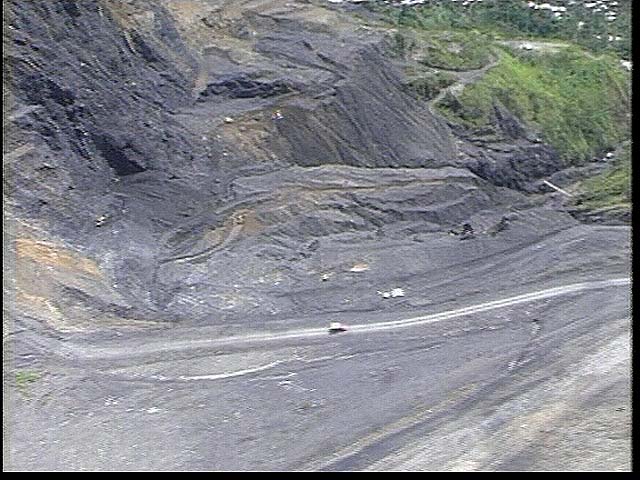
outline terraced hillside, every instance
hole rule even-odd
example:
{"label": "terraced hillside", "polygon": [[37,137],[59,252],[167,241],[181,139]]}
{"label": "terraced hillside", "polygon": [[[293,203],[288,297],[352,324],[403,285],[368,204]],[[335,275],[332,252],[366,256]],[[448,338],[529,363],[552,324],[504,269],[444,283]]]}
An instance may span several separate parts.
{"label": "terraced hillside", "polygon": [[[66,0],[22,2],[8,1],[4,30],[4,270],[5,429],[8,443],[4,456],[12,469],[119,470],[364,468],[436,431],[445,434],[449,424],[437,423],[465,411],[471,429],[496,405],[506,405],[490,424],[480,424],[481,439],[495,433],[497,449],[516,438],[519,451],[439,452],[428,465],[414,452],[400,464],[427,469],[532,467],[554,469],[569,457],[572,468],[584,468],[567,434],[554,432],[564,458],[529,452],[533,433],[511,431],[521,415],[544,416],[547,401],[559,426],[563,412],[575,420],[574,430],[588,433],[584,449],[601,452],[596,468],[626,469],[629,463],[626,351],[610,354],[628,332],[629,219],[628,76],[615,49],[601,51],[552,38],[526,39],[500,31],[428,24],[426,10],[350,2],[255,0]],[[592,362],[604,355],[613,373],[603,383],[586,373],[571,377],[587,354]],[[581,424],[580,405],[597,406],[603,429]],[[544,387],[564,377],[576,398],[561,400],[562,389]],[[336,321],[358,328],[330,337],[325,327]],[[448,311],[439,324],[404,321]],[[543,403],[524,407],[511,396],[530,394]],[[605,415],[609,408],[621,408],[613,421]],[[535,453],[546,440],[535,433]]]}

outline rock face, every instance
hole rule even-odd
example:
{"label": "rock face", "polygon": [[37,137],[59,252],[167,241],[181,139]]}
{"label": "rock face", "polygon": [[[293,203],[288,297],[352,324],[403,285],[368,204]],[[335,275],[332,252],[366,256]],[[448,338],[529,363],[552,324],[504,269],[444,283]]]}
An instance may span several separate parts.
{"label": "rock face", "polygon": [[[15,189],[16,204],[29,215],[46,203],[49,211],[57,210],[69,228],[82,229],[93,206],[105,209],[115,181],[144,172],[160,172],[170,175],[179,168],[195,172],[205,169],[215,172],[214,163],[191,133],[179,125],[172,116],[175,109],[191,101],[189,83],[196,65],[195,59],[190,56],[165,12],[151,2],[140,12],[138,3],[96,2],[17,2],[10,6],[10,38],[5,38],[7,70],[12,94],[11,143],[32,146],[31,152],[12,163],[11,176],[26,182],[44,183],[51,188]],[[146,22],[144,33],[136,29],[130,22],[139,22]],[[40,175],[36,174],[45,163],[51,167]],[[103,202],[95,202],[94,197],[99,195],[105,197]]]}
{"label": "rock face", "polygon": [[[17,267],[26,274],[14,293],[21,302],[51,306],[34,315],[52,325],[82,328],[97,322],[160,321],[208,321],[301,313],[312,304],[281,293],[281,289],[306,289],[326,265],[337,244],[369,242],[424,241],[424,236],[440,234],[492,209],[503,210],[527,201],[517,190],[528,191],[536,178],[559,170],[554,151],[538,143],[504,108],[496,107],[498,137],[490,138],[455,130],[403,88],[403,73],[388,53],[387,31],[360,28],[353,17],[314,2],[169,0],[103,0],[58,2],[9,2],[5,35],[6,95],[5,126],[8,130],[4,163],[12,238],[36,243],[36,249],[13,249]],[[96,264],[96,272],[73,277],[74,263],[41,265],[52,255],[66,255]],[[45,292],[30,280],[37,276],[48,285]]]}

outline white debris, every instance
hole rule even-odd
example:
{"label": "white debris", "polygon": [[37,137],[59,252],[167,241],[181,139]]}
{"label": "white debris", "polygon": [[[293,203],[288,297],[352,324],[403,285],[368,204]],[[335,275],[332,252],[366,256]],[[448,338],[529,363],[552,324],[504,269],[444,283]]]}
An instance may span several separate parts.
{"label": "white debris", "polygon": [[613,152],[609,152],[605,155],[607,156],[605,157],[609,159],[614,157],[614,153]]}
{"label": "white debris", "polygon": [[564,190],[557,186],[546,180],[543,180],[543,183],[557,191],[567,196],[572,197],[573,195]]}
{"label": "white debris", "polygon": [[326,273],[322,275],[321,278],[322,281],[328,281],[331,276],[331,274],[330,273]]}
{"label": "white debris", "polygon": [[392,290],[383,292],[379,291],[377,292],[384,298],[389,298],[404,297],[405,293],[403,289],[401,288],[393,288]]}
{"label": "white debris", "polygon": [[630,61],[621,60],[620,64],[621,64],[622,67],[629,71],[631,71],[632,67],[632,62]]}
{"label": "white debris", "polygon": [[279,120],[283,118],[283,116],[280,110],[278,109],[273,113],[272,118],[274,120]]}
{"label": "white debris", "polygon": [[102,215],[96,219],[95,224],[96,227],[100,227],[100,226],[104,225],[104,224],[108,218],[108,215]]}
{"label": "white debris", "polygon": [[351,272],[357,273],[369,270],[369,268],[368,264],[364,263],[356,263],[348,270]]}
{"label": "white debris", "polygon": [[146,410],[146,412],[150,414],[152,414],[157,413],[161,411],[159,408],[155,407],[152,407]]}

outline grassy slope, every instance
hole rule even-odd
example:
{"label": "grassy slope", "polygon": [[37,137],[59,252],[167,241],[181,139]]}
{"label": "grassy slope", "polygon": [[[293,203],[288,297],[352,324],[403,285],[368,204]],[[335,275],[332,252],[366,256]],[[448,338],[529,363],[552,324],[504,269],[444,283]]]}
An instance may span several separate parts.
{"label": "grassy slope", "polygon": [[405,27],[393,36],[392,43],[393,50],[397,56],[415,61],[406,68],[407,86],[415,92],[420,97],[427,100],[431,99],[437,95],[439,91],[456,82],[457,78],[454,72],[478,69],[490,62],[493,57],[493,49],[490,42],[485,36],[472,32],[454,32],[446,31],[428,32],[409,27]]}
{"label": "grassy slope", "polygon": [[[474,69],[486,64],[489,56],[498,52],[501,61],[478,82],[465,88],[460,97],[445,96],[438,106],[448,119],[472,126],[490,123],[493,101],[500,101],[523,120],[538,129],[546,141],[555,147],[567,164],[580,164],[613,148],[630,137],[630,74],[620,67],[620,58],[629,59],[631,50],[631,12],[629,0],[621,0],[618,17],[613,23],[580,6],[561,20],[554,19],[547,13],[521,7],[523,2],[505,1],[479,3],[468,9],[451,2],[437,2],[417,8],[390,8],[381,4],[371,6],[385,23],[398,29],[394,40],[400,56],[416,58],[422,67],[408,73],[410,86],[423,98],[433,98],[439,90],[452,83],[454,79],[435,69],[454,70]],[[628,149],[611,170],[582,184],[584,205],[593,208],[629,202],[631,159]],[[506,39],[528,39],[566,43],[567,47],[556,52],[538,53],[511,50],[497,42]],[[608,41],[611,35],[622,39],[614,42]]]}
{"label": "grassy slope", "polygon": [[594,56],[576,48],[568,48],[562,52],[541,54],[519,53],[505,51],[498,66],[489,71],[479,82],[466,88],[455,103],[444,101],[441,105],[443,112],[449,117],[470,125],[481,125],[490,123],[493,103],[499,101],[526,122],[538,128],[544,136],[546,141],[555,147],[567,164],[579,164],[614,147],[630,135],[630,118],[629,75],[619,67],[616,59],[608,55]]}
{"label": "grassy slope", "polygon": [[[380,3],[373,4],[369,7],[384,16],[387,22],[402,27],[410,27],[427,31],[441,31],[445,30],[464,31],[474,31],[506,38],[539,38],[570,41],[594,53],[608,52],[622,58],[629,59],[631,55],[631,0],[619,0],[618,14],[615,21],[606,21],[604,14],[595,14],[578,3],[561,19],[556,19],[546,11],[530,9],[525,7],[526,2],[518,0],[491,0],[468,7],[448,1],[434,1],[430,4],[417,7],[392,8]],[[609,42],[609,35],[620,37],[619,41]]]}
{"label": "grassy slope", "polygon": [[629,206],[631,201],[631,159],[630,148],[626,147],[622,152],[619,159],[610,170],[599,175],[591,178],[581,183],[579,200],[584,207],[591,209],[602,208],[616,206]]}

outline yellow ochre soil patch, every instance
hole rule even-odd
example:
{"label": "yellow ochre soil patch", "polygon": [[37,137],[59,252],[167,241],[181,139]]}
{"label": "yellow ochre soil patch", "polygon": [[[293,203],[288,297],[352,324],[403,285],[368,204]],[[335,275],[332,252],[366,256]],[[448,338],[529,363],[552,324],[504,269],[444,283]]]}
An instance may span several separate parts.
{"label": "yellow ochre soil patch", "polygon": [[96,276],[101,276],[100,270],[96,263],[92,260],[82,257],[77,253],[51,243],[24,238],[20,238],[16,240],[16,254],[18,259],[28,259],[44,265],[72,270],[85,273]]}

